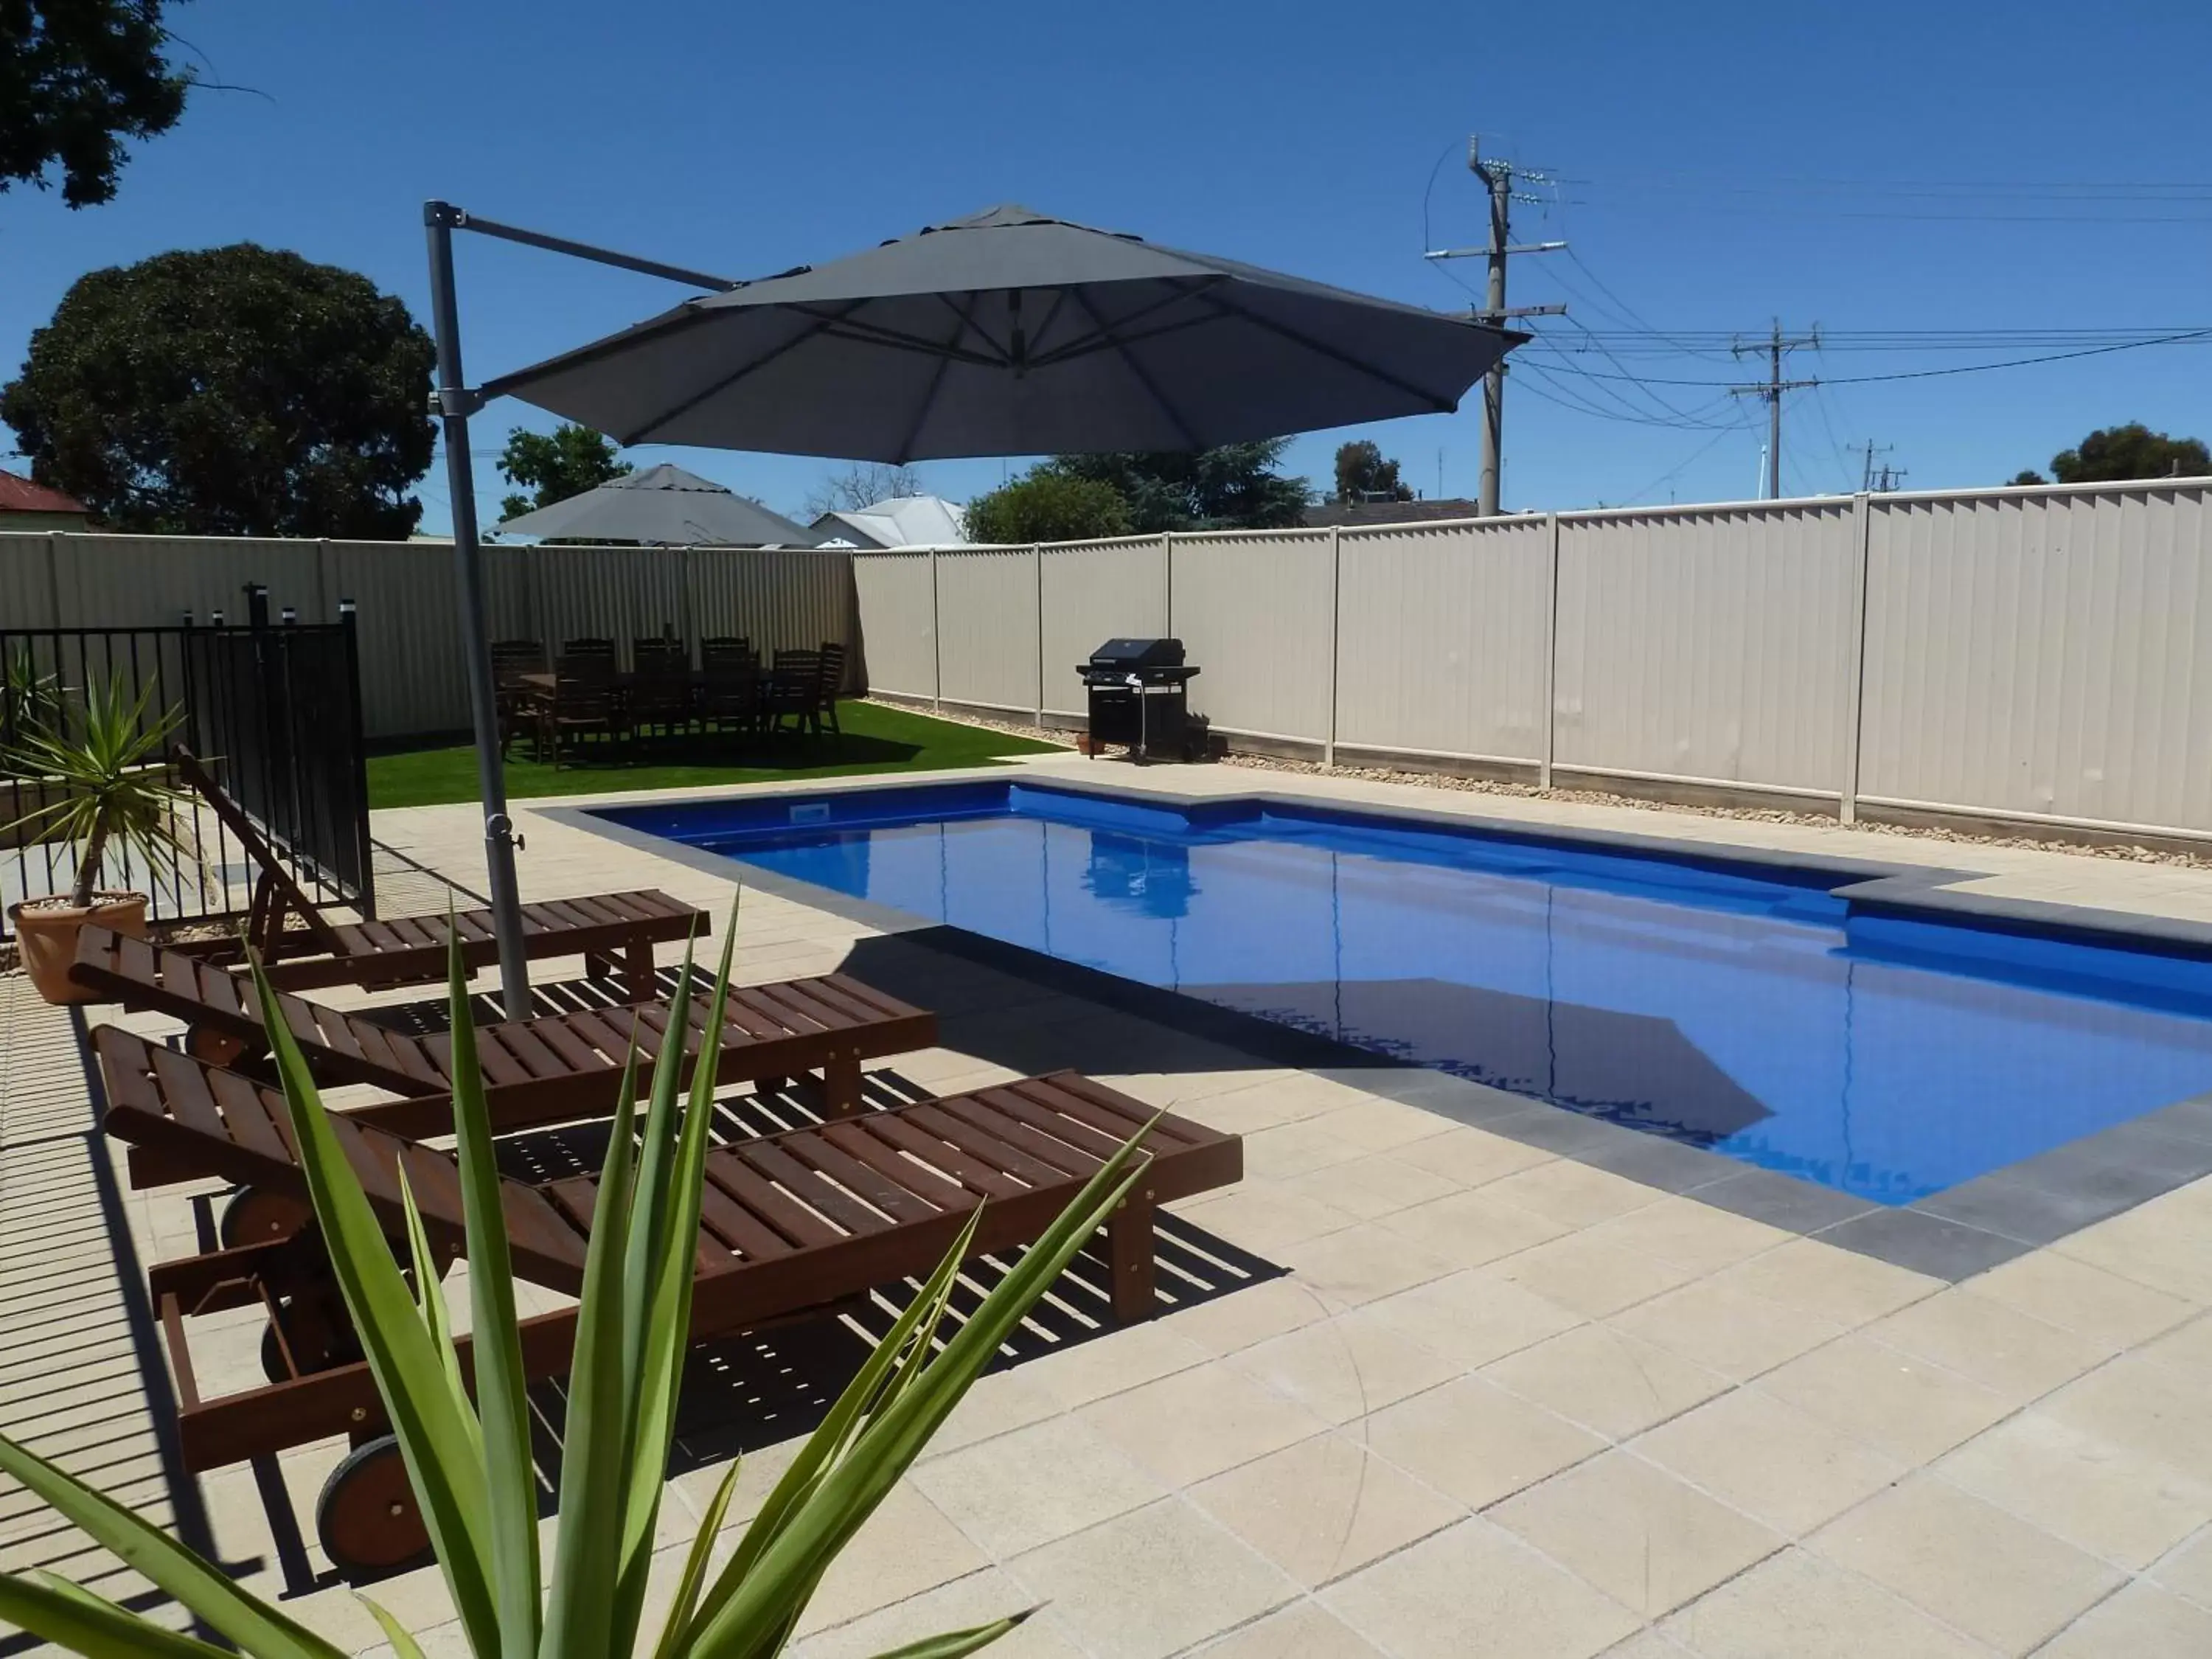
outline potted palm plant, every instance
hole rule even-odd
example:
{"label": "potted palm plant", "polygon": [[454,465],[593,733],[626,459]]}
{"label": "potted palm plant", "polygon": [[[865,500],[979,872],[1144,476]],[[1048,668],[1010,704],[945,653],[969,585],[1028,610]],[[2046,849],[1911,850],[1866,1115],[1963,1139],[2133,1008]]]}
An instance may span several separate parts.
{"label": "potted palm plant", "polygon": [[88,922],[143,936],[149,899],[145,893],[101,888],[103,869],[119,848],[149,868],[172,867],[195,856],[175,828],[175,806],[185,793],[172,781],[163,752],[181,720],[180,711],[149,714],[150,686],[131,700],[118,679],[87,688],[77,729],[72,733],[65,718],[54,717],[15,733],[5,762],[37,804],[7,827],[7,831],[74,845],[76,874],[67,893],[25,898],[8,909],[27,973],[46,1001],[59,1004],[90,1000],[68,977],[80,932]]}

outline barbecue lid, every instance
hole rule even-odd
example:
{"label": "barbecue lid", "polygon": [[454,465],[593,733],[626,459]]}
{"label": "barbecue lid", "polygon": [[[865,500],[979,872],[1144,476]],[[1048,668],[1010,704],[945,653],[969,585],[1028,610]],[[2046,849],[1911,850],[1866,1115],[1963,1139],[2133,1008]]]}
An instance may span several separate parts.
{"label": "barbecue lid", "polygon": [[1108,641],[1091,654],[1091,665],[1129,669],[1180,666],[1184,663],[1184,647],[1179,638],[1115,638]]}

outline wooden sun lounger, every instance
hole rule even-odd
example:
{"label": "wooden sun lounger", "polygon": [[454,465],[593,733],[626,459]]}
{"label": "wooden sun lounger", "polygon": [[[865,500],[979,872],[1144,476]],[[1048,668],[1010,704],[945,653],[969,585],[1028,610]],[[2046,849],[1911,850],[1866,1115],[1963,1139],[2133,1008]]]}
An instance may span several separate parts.
{"label": "wooden sun lounger", "polygon": [[[927,1276],[980,1202],[985,1205],[975,1252],[1006,1251],[1037,1238],[1105,1158],[1152,1116],[1146,1106],[1066,1072],[714,1147],[708,1156],[691,1335],[700,1340],[820,1310],[897,1279]],[[378,1476],[361,1463],[384,1418],[371,1375],[330,1322],[328,1270],[313,1229],[286,1239],[160,1264],[149,1281],[175,1378],[181,1460],[195,1474],[346,1432],[359,1448],[326,1486],[318,1519],[327,1547],[374,1564],[377,1549],[346,1539],[376,1538],[397,1454]],[[94,1039],[109,1098],[107,1131],[164,1159],[182,1158],[257,1188],[306,1197],[283,1101],[272,1090],[108,1027]],[[1157,1306],[1153,1226],[1159,1205],[1241,1178],[1241,1141],[1171,1115],[1153,1127],[1145,1172],[1107,1228],[1108,1298],[1117,1320],[1146,1318]],[[397,1172],[404,1167],[434,1252],[450,1259],[465,1242],[460,1195],[452,1157],[345,1118],[335,1128],[388,1233],[404,1237]],[[517,1275],[573,1295],[580,1288],[597,1186],[582,1175],[536,1187],[503,1176],[501,1195]],[[270,1316],[264,1356],[270,1385],[213,1398],[202,1396],[186,1336],[188,1317],[259,1304]],[[574,1346],[574,1314],[568,1310],[524,1322],[525,1364],[533,1376],[562,1374]]]}
{"label": "wooden sun lounger", "polygon": [[[717,1081],[778,1079],[819,1070],[833,1115],[859,1109],[861,1062],[933,1044],[936,1018],[845,975],[831,975],[731,989],[723,1029],[714,1037]],[[670,1005],[648,1003],[552,1014],[477,1027],[478,1060],[494,1128],[504,1132],[604,1114],[614,1106],[631,1042],[638,1048],[641,1093],[669,1039]],[[253,1064],[268,1048],[251,981],[224,968],[89,925],[82,931],[72,978],[130,1008],[166,1013],[186,1022],[191,1052],[217,1065]],[[285,1021],[320,1081],[371,1085],[402,1097],[347,1109],[353,1121],[416,1139],[450,1133],[452,1042],[448,1033],[414,1036],[283,991],[276,997]],[[682,1049],[693,1062],[706,1042],[707,996],[692,998]],[[132,1176],[142,1186],[186,1177],[133,1154]]]}
{"label": "wooden sun lounger", "polygon": [[[447,972],[448,927],[446,915],[387,918],[350,923],[331,921],[308,899],[263,832],[189,750],[179,745],[171,756],[177,774],[202,796],[258,869],[246,925],[246,939],[260,954],[273,982],[295,989],[342,984],[379,987],[441,981]],[[711,917],[656,889],[532,902],[521,906],[526,956],[532,960],[581,955],[593,970],[611,970],[618,964],[630,999],[647,1001],[654,995],[653,946],[710,933]],[[451,928],[461,937],[464,960],[473,969],[496,962],[498,948],[489,909],[473,908],[453,914]],[[234,941],[220,940],[186,948],[189,954],[218,957],[236,951]]]}

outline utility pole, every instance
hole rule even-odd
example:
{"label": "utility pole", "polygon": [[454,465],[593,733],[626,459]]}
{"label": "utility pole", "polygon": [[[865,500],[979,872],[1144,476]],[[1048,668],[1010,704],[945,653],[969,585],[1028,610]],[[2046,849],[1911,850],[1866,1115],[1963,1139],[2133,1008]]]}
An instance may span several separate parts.
{"label": "utility pole", "polygon": [[1786,352],[1808,346],[1818,349],[1820,343],[1818,325],[1805,337],[1784,337],[1778,318],[1774,320],[1769,342],[1747,345],[1739,341],[1731,346],[1732,356],[1764,351],[1769,357],[1769,379],[1764,383],[1728,388],[1733,396],[1757,395],[1767,401],[1771,410],[1767,465],[1768,499],[1779,499],[1782,494],[1780,477],[1782,394],[1786,391],[1818,386],[1818,379],[1784,380],[1783,363]]}
{"label": "utility pole", "polygon": [[1878,477],[1873,487],[1873,493],[1893,493],[1899,488],[1899,483],[1907,474],[1906,470],[1890,466],[1886,464],[1881,468]]}
{"label": "utility pole", "polygon": [[[1870,439],[1863,443],[1846,446],[1849,450],[1863,453],[1862,491],[1871,492],[1875,489],[1875,455],[1890,453],[1895,448],[1893,445],[1876,446]],[[1889,470],[1886,465],[1882,470],[1886,477]]]}
{"label": "utility pole", "polygon": [[[1506,306],[1506,266],[1510,254],[1559,252],[1569,246],[1563,240],[1515,246],[1510,241],[1510,205],[1516,202],[1540,206],[1545,198],[1514,189],[1516,180],[1535,185],[1553,183],[1549,174],[1503,160],[1485,160],[1480,155],[1479,134],[1469,140],[1468,166],[1486,184],[1489,199],[1489,235],[1484,247],[1436,250],[1425,253],[1425,258],[1443,259],[1480,256],[1487,260],[1488,278],[1485,305],[1473,309],[1476,319],[1498,325],[1518,317],[1565,314],[1564,302],[1511,308]],[[1477,510],[1484,517],[1499,513],[1505,362],[1502,355],[1486,376]]]}

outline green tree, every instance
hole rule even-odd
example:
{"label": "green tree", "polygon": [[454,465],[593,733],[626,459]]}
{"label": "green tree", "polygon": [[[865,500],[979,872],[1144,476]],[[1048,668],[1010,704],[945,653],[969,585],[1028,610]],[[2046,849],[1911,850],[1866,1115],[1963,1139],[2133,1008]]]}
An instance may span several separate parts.
{"label": "green tree", "polygon": [[[2050,469],[2057,483],[2082,483],[2212,473],[2212,453],[2203,441],[2154,432],[2139,422],[2094,431],[2077,446],[2053,456]],[[2023,472],[2014,483],[2044,482],[2039,476]]]}
{"label": "green tree", "polygon": [[404,304],[356,273],[244,242],[211,250],[166,252],[131,266],[94,270],[72,285],[47,325],[33,332],[21,377],[0,390],[0,417],[16,431],[37,479],[76,495],[112,527],[149,532],[404,539],[422,510],[405,492],[429,467],[434,435],[428,409],[434,349]]}
{"label": "green tree", "polygon": [[172,66],[162,55],[170,38],[161,22],[164,0],[0,0],[0,194],[19,181],[50,189],[49,170],[59,169],[64,203],[74,209],[106,202],[115,195],[127,139],[151,137],[172,127],[182,113],[191,76]]}
{"label": "green tree", "polygon": [[1407,501],[1413,499],[1414,491],[1400,479],[1400,464],[1395,459],[1386,459],[1374,441],[1364,440],[1346,442],[1340,447],[1334,457],[1335,491],[1332,499],[1342,504],[1375,500]]}
{"label": "green tree", "polygon": [[1115,489],[1127,504],[1131,531],[1139,533],[1212,529],[1288,527],[1298,524],[1312,495],[1305,480],[1274,471],[1289,441],[1273,439],[1188,452],[1061,455],[1041,465],[1037,471],[1106,483]]}
{"label": "green tree", "polygon": [[512,428],[505,448],[496,464],[501,477],[508,483],[534,490],[534,495],[510,494],[502,500],[501,518],[507,519],[561,501],[633,471],[631,465],[617,459],[617,447],[601,434],[579,424],[563,423],[550,434]]}
{"label": "green tree", "polygon": [[966,510],[966,532],[970,541],[1004,544],[1090,540],[1132,533],[1133,526],[1128,502],[1110,483],[1057,471],[1048,462],[970,501]]}
{"label": "green tree", "polygon": [[2008,481],[2009,486],[2032,486],[2046,484],[2051,481],[2043,475],[2031,468],[2021,471]]}

